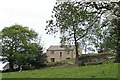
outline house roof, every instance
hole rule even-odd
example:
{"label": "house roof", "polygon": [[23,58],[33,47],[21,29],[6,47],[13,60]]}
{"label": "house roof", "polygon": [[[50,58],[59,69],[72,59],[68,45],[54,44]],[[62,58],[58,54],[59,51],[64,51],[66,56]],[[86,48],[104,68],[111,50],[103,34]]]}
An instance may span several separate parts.
{"label": "house roof", "polygon": [[[52,45],[46,50],[55,50],[53,51],[60,50],[66,50],[68,48],[62,47],[59,45]],[[74,48],[70,47],[69,50]]]}

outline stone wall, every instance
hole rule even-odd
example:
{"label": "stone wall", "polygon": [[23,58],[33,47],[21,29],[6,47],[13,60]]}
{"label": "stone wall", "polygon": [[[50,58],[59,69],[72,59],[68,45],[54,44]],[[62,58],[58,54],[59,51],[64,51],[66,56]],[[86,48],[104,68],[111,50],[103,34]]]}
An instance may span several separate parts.
{"label": "stone wall", "polygon": [[87,55],[82,55],[79,59],[79,61],[90,62],[94,62],[98,60],[105,59],[107,60],[108,59],[111,57],[111,58],[115,56],[110,54],[105,54],[93,55],[89,55],[85,54]]}

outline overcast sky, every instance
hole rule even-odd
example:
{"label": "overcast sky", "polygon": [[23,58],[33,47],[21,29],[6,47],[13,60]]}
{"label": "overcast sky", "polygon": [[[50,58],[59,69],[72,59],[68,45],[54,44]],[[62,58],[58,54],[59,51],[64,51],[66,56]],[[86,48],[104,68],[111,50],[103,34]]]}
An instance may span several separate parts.
{"label": "overcast sky", "polygon": [[41,35],[42,42],[44,43],[42,43],[46,49],[51,45],[59,45],[60,39],[59,40],[59,35],[56,37],[55,37],[51,35],[47,35],[45,30],[44,30],[46,26],[46,20],[52,19],[51,18],[52,10],[54,5],[55,5],[56,0],[0,0],[0,29],[1,31],[4,27],[8,27],[15,24],[18,24],[29,27],[31,30],[31,28],[37,32],[37,34],[38,32],[40,37]]}
{"label": "overcast sky", "polygon": [[51,35],[47,35],[45,29],[44,31],[46,24],[46,20],[50,19],[51,17],[50,18],[52,11],[53,7],[55,4],[56,0],[0,0],[0,29],[1,31],[4,27],[8,27],[15,24],[16,23],[21,25],[26,26],[33,29],[34,30],[39,33],[39,34],[42,38],[42,41],[44,45],[44,47],[48,48],[51,45],[58,45],[60,41],[59,38],[59,36],[55,38]]}

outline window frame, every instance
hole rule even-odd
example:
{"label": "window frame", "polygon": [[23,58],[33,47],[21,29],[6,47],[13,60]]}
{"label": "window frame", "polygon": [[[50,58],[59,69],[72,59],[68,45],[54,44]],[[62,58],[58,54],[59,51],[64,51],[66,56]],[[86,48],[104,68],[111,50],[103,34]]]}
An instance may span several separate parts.
{"label": "window frame", "polygon": [[55,51],[51,51],[51,54],[54,54]]}

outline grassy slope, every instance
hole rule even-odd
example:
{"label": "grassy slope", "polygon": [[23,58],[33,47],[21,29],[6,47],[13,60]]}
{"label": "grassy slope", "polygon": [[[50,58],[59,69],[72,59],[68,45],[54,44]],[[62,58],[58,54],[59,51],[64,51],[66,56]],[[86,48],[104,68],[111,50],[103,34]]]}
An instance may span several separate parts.
{"label": "grassy slope", "polygon": [[75,66],[60,68],[48,68],[36,70],[25,71],[19,72],[15,72],[3,73],[3,78],[92,78],[90,77],[96,78],[94,77],[99,78],[116,78],[118,75],[118,64],[112,63],[108,64],[99,65],[89,66]]}

